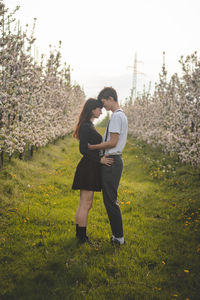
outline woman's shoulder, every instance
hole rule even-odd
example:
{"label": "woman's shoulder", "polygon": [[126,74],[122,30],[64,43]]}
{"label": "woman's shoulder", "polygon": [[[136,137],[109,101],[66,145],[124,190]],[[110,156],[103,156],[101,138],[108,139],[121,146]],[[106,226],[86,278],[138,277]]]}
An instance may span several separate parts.
{"label": "woman's shoulder", "polygon": [[92,122],[88,121],[84,121],[81,125],[81,127],[91,127],[92,126]]}
{"label": "woman's shoulder", "polygon": [[80,129],[81,131],[84,130],[88,129],[92,127],[92,123],[88,121],[85,121],[81,124]]}

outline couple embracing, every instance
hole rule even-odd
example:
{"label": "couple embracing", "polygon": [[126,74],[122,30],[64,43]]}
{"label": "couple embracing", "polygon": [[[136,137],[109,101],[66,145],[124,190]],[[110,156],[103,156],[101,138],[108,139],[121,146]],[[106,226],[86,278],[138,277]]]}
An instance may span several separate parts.
{"label": "couple embracing", "polygon": [[[124,244],[123,223],[120,208],[117,199],[117,192],[123,168],[122,152],[126,143],[128,127],[127,119],[125,114],[119,105],[116,91],[111,87],[105,87],[99,94],[97,99],[90,98],[86,102],[79,117],[73,136],[79,140],[79,150],[83,156],[76,169],[72,189],[76,190],[80,190],[80,199],[78,208],[76,212],[76,236],[81,243],[90,242],[86,234],[86,231],[89,211],[92,206],[94,191],[102,191],[104,203],[109,219],[112,232],[111,242],[118,245]],[[102,106],[108,111],[113,111],[105,133],[103,141],[101,136],[96,130],[92,122],[102,114]]]}

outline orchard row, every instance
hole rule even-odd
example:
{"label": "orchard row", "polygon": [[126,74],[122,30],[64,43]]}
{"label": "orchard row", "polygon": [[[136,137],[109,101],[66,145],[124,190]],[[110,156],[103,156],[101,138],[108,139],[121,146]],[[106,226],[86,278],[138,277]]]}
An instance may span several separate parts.
{"label": "orchard row", "polygon": [[134,103],[129,102],[126,106],[125,110],[127,114],[129,122],[129,133],[133,136],[150,144],[161,147],[166,153],[174,155],[174,154],[183,162],[189,162],[196,168],[200,163],[200,61],[196,52],[185,58],[181,57],[180,62],[182,69],[182,74],[180,77],[175,73],[168,82],[166,69],[164,63],[159,79],[159,83],[155,85],[155,90],[153,96],[145,92],[141,97],[137,97]]}
{"label": "orchard row", "polygon": [[32,54],[34,46],[35,40],[33,33],[29,34],[19,28],[14,28],[12,20],[13,16],[7,12],[4,4],[0,1],[0,28],[1,32],[0,43],[0,80],[1,84],[0,89],[0,143],[1,165],[3,161],[3,154],[6,153],[10,158],[14,153],[18,153],[21,157],[28,148],[32,153],[34,147],[44,146],[50,142],[54,141],[60,137],[63,137],[72,131],[79,111],[85,99],[84,91],[77,85],[72,85],[70,79],[70,67],[65,64],[62,67],[61,60],[60,44],[58,49],[51,50],[46,60],[42,54],[40,62],[36,61]]}

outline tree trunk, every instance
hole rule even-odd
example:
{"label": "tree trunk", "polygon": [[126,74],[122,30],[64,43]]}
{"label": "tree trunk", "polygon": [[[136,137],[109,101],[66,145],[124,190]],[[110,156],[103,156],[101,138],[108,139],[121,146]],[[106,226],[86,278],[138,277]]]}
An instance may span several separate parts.
{"label": "tree trunk", "polygon": [[2,151],[0,155],[0,169],[4,168],[3,167],[4,161],[4,157],[3,156],[4,152]]}
{"label": "tree trunk", "polygon": [[25,153],[19,153],[19,159],[22,160],[23,158],[23,154]]}
{"label": "tree trunk", "polygon": [[34,147],[32,144],[30,147],[29,145],[29,158],[30,160],[33,156],[33,153]]}

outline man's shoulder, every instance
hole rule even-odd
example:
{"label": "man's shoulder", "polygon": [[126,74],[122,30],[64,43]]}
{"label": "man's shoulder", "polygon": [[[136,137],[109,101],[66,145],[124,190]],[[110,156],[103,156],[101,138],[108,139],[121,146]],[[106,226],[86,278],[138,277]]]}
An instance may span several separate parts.
{"label": "man's shoulder", "polygon": [[122,109],[120,109],[116,111],[111,115],[111,119],[115,120],[119,119],[123,119],[121,120],[126,119],[127,119],[126,115]]}

